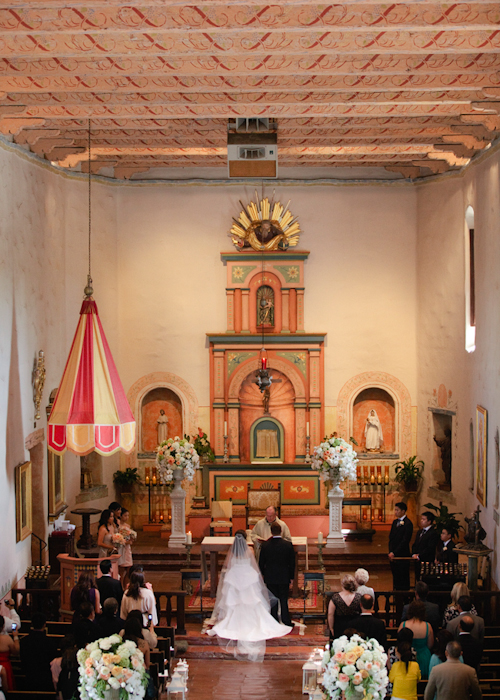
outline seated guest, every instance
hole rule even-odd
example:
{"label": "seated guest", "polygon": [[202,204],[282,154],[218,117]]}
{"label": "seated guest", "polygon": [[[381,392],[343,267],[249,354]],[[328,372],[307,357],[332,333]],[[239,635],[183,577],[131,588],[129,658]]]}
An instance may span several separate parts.
{"label": "seated guest", "polygon": [[118,601],[118,605],[120,605],[123,594],[123,589],[120,580],[113,578],[110,572],[111,571],[112,563],[108,558],[99,563],[99,567],[103,576],[97,579],[96,583],[99,593],[100,601],[104,601],[108,598],[114,598]]}
{"label": "seated guest", "polygon": [[458,554],[455,550],[455,546],[450,532],[447,528],[443,527],[440,534],[440,540],[438,543],[436,550],[436,561],[445,564],[453,564],[458,563]]}
{"label": "seated guest", "polygon": [[[429,666],[429,674],[433,667],[445,662],[446,660],[445,650],[448,643],[453,640],[453,635],[448,630],[444,629],[438,632],[435,641]],[[460,659],[463,662],[462,656]]]}
{"label": "seated guest", "polygon": [[425,691],[424,700],[433,700],[435,694],[439,700],[481,700],[482,696],[475,670],[469,666],[460,662],[461,648],[459,642],[453,641],[448,643],[445,650],[446,662],[435,666],[432,670]]}
{"label": "seated guest", "polygon": [[361,598],[361,614],[351,621],[351,626],[359,632],[363,632],[368,639],[375,638],[385,649],[387,641],[387,637],[385,624],[383,620],[376,618],[373,614],[374,598],[368,594],[364,594]]}
{"label": "seated guest", "polygon": [[398,661],[392,665],[389,674],[389,680],[393,685],[392,696],[393,700],[417,700],[417,686],[418,682],[421,678],[421,671],[418,663],[412,660],[412,646],[407,642],[398,643],[397,652]]}
{"label": "seated guest", "polygon": [[[460,615],[458,608],[458,599],[462,596],[471,596],[467,585],[463,582],[456,582],[451,591],[451,603],[445,608],[442,626],[446,627],[448,622]],[[470,615],[478,615],[477,611],[473,603],[470,610]]]}
{"label": "seated guest", "polygon": [[3,630],[0,631],[0,633],[10,634],[13,628],[12,626],[13,624],[17,625],[17,630],[19,633],[21,626],[21,621],[19,616],[15,608],[15,601],[12,598],[2,601],[6,611],[5,615],[3,609],[0,614],[4,617],[4,623]]}
{"label": "seated guest", "polygon": [[357,586],[354,577],[350,575],[345,575],[341,581],[342,590],[338,592],[335,592],[331,595],[327,610],[327,620],[331,639],[335,639],[343,635],[346,629],[352,626],[352,620],[360,615],[361,609],[360,603],[361,597],[356,591]]}
{"label": "seated guest", "polygon": [[102,614],[96,622],[96,623],[100,637],[107,637],[115,634],[119,634],[123,626],[123,621],[118,616],[118,611],[119,607],[118,602],[115,598],[109,597],[104,601]]}
{"label": "seated guest", "polygon": [[97,625],[95,623],[95,612],[91,603],[87,602],[82,604],[79,611],[79,617],[72,624],[72,632],[74,636],[77,648],[80,649],[99,638],[99,633]]}
{"label": "seated guest", "polygon": [[57,691],[57,687],[59,678],[61,671],[61,666],[64,654],[67,649],[76,648],[75,641],[73,635],[65,635],[65,636],[61,644],[61,656],[57,656],[51,661],[50,666],[53,684],[55,690]]}
{"label": "seated guest", "polygon": [[26,690],[50,692],[54,690],[50,666],[51,661],[57,656],[57,645],[53,638],[47,637],[46,628],[46,617],[41,613],[33,613],[30,632],[20,640],[20,652],[22,673],[26,676]]}
{"label": "seated guest", "polygon": [[[412,646],[413,634],[412,630],[408,628],[402,628],[397,632],[396,641],[396,646],[389,647],[387,651],[387,669],[389,671],[394,663],[400,659],[397,656],[397,648],[400,643],[407,642]],[[392,695],[392,683],[389,681],[386,691],[386,696],[388,697]],[[416,653],[414,648],[412,647],[412,653],[411,660],[416,662]]]}
{"label": "seated guest", "polygon": [[123,641],[129,640],[135,642],[139,649],[144,654],[144,660],[145,668],[148,669],[150,664],[150,649],[148,644],[145,640],[143,636],[142,626],[141,623],[136,616],[129,616],[125,622],[123,636]]}
{"label": "seated guest", "polygon": [[472,617],[473,621],[473,628],[470,633],[477,642],[482,650],[484,642],[484,619],[477,614],[473,616],[471,614],[472,601],[470,597],[465,595],[458,598],[457,607],[460,615],[447,623],[447,628],[454,636],[457,641],[460,633],[459,625],[461,617],[467,615]]}
{"label": "seated guest", "polygon": [[89,571],[82,571],[79,576],[78,581],[71,591],[70,596],[71,609],[75,612],[72,620],[76,622],[79,616],[79,609],[83,603],[88,603],[92,604],[94,610],[98,615],[101,612],[99,591],[96,586],[93,574]]}
{"label": "seated guest", "polygon": [[358,568],[354,575],[357,586],[357,592],[361,595],[367,594],[375,598],[374,589],[366,585],[369,580],[369,574],[367,570],[362,568]]}
{"label": "seated guest", "polygon": [[58,698],[64,700],[79,700],[80,697],[78,688],[80,680],[78,667],[77,654],[78,649],[73,640],[73,644],[68,646],[64,651],[61,662],[61,669],[57,684]]}
{"label": "seated guest", "polygon": [[153,592],[146,587],[144,574],[136,571],[130,577],[130,584],[122,599],[120,615],[122,619],[126,619],[130,611],[135,609],[140,610],[143,615],[143,624],[148,625],[148,615],[151,614],[152,627],[158,625],[158,620],[156,608],[156,602]]}
{"label": "seated guest", "polygon": [[474,620],[472,616],[465,614],[459,618],[459,630],[458,641],[462,648],[462,656],[464,663],[472,667],[477,671],[478,670],[482,655],[482,646],[474,638],[471,633],[474,627]]}
{"label": "seated guest", "polygon": [[417,661],[420,667],[422,679],[427,679],[429,672],[429,666],[431,654],[430,650],[433,646],[434,642],[434,637],[432,628],[426,620],[425,606],[423,602],[415,600],[410,605],[408,611],[408,620],[402,622],[399,629],[409,627],[413,632],[413,647],[416,651],[417,655]]}
{"label": "seated guest", "polygon": [[[420,601],[424,604],[426,615],[425,620],[431,625],[434,635],[437,633],[440,625],[440,618],[439,607],[437,604],[429,602],[427,598],[429,590],[427,584],[422,581],[417,581],[415,587],[415,600]],[[408,619],[408,612],[409,606],[408,604],[403,607],[402,620],[403,621]]]}
{"label": "seated guest", "polygon": [[[151,621],[148,621],[147,627],[143,623],[143,618],[142,613],[138,610],[132,610],[128,615],[127,619],[134,617],[140,621],[142,629],[142,635],[144,639],[148,644],[150,651],[157,647],[158,641],[156,633],[151,628]],[[123,637],[125,631],[122,623],[122,628],[119,634]]]}
{"label": "seated guest", "polygon": [[[0,665],[4,667],[7,677],[7,685],[10,690],[15,690],[15,683],[11,660],[11,656],[18,656],[20,647],[17,629],[11,630],[10,634],[0,633]],[[4,626],[4,618],[0,615],[0,629],[3,630]]]}

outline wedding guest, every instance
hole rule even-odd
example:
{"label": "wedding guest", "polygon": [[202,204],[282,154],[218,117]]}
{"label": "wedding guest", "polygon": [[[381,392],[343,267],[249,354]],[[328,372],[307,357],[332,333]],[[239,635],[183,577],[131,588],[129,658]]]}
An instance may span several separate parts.
{"label": "wedding guest", "polygon": [[72,632],[74,636],[77,648],[80,649],[99,638],[99,633],[97,625],[95,623],[95,613],[93,605],[89,601],[80,606],[80,618],[72,623]]}
{"label": "wedding guest", "polygon": [[[134,617],[138,619],[141,624],[142,628],[142,633],[143,637],[148,644],[151,651],[152,650],[157,647],[158,641],[157,636],[153,629],[151,629],[151,621],[148,620],[148,625],[144,627],[142,613],[138,610],[131,610],[128,615],[127,619]],[[123,637],[124,633],[123,624],[122,620],[122,628],[119,633]]]}
{"label": "wedding guest", "polygon": [[358,568],[355,573],[354,576],[357,586],[357,592],[362,596],[366,594],[370,595],[374,600],[375,596],[374,588],[366,586],[369,580],[369,574],[367,570],[362,568]]}
{"label": "wedding guest", "polygon": [[0,613],[4,619],[4,625],[3,629],[1,633],[9,634],[13,629],[12,625],[14,624],[17,625],[17,631],[19,632],[21,628],[21,621],[19,616],[15,608],[15,604],[14,599],[10,598],[2,601],[5,611],[3,609]]}
{"label": "wedding guest", "polygon": [[6,670],[1,664],[0,666],[0,700],[6,700],[4,692],[8,692],[9,688]]}
{"label": "wedding guest", "polygon": [[135,642],[139,649],[144,654],[144,660],[145,668],[149,670],[150,662],[150,648],[143,636],[143,631],[141,623],[135,616],[129,616],[125,622],[123,637],[123,641],[129,640]]}
{"label": "wedding guest", "polygon": [[[9,690],[15,690],[15,684],[14,675],[11,662],[11,656],[18,656],[20,648],[17,629],[11,630],[10,634],[0,633],[0,665],[3,666],[7,677],[7,686]],[[3,616],[0,616],[0,629],[4,629],[4,620]]]}
{"label": "wedding guest", "polygon": [[367,639],[375,638],[385,649],[387,641],[386,627],[384,621],[378,618],[373,615],[374,598],[369,594],[364,594],[361,598],[361,614],[357,617],[351,620],[351,624],[359,633],[363,632]]}
{"label": "wedding guest", "polygon": [[118,616],[119,605],[117,600],[112,597],[108,597],[104,602],[102,609],[102,614],[96,622],[99,632],[100,637],[107,637],[115,634],[119,634],[123,626],[123,621]]}
{"label": "wedding guest", "polygon": [[77,659],[77,655],[78,647],[74,642],[64,650],[61,662],[61,671],[59,675],[57,686],[58,698],[62,698],[62,700],[80,700],[79,687],[80,678],[79,673],[79,667]]}
{"label": "wedding guest", "polygon": [[[468,586],[463,582],[456,582],[451,591],[451,603],[446,608],[444,612],[443,623],[442,622],[444,628],[451,620],[460,615],[458,607],[458,599],[462,596],[470,596],[470,592]],[[470,615],[478,615],[475,606],[471,603]]]}
{"label": "wedding guest", "polygon": [[[449,642],[453,640],[453,636],[449,631],[444,629],[439,631],[435,643],[429,666],[429,675],[434,667],[442,663],[446,662],[446,647]],[[458,660],[463,663],[463,658],[461,655]],[[436,694],[433,700],[438,700]]]}
{"label": "wedding guest", "polygon": [[[415,585],[415,600],[420,601],[424,604],[426,617],[424,618],[432,627],[435,636],[440,626],[440,617],[439,606],[436,604],[428,601],[427,598],[429,591],[428,585],[423,581],[417,581]],[[402,617],[401,621],[408,619],[409,603],[403,607]]]}
{"label": "wedding guest", "polygon": [[120,521],[122,512],[122,508],[121,504],[115,501],[110,504],[108,508],[113,514],[114,518],[114,524],[116,531],[120,526]]}
{"label": "wedding guest", "polygon": [[407,642],[401,642],[397,648],[397,653],[398,661],[392,665],[389,674],[389,680],[393,685],[392,696],[393,700],[417,700],[417,686],[418,682],[421,678],[421,670],[418,663],[412,660],[412,646]]}
{"label": "wedding guest", "polygon": [[71,608],[74,612],[73,621],[76,622],[80,615],[80,608],[83,603],[90,603],[98,614],[101,612],[100,599],[99,591],[96,586],[93,574],[89,571],[82,571],[79,576],[78,581],[71,591],[70,596],[70,600]]}
{"label": "wedding guest", "polygon": [[472,633],[474,626],[474,618],[470,615],[466,614],[459,617],[459,628],[458,641],[462,648],[462,656],[464,663],[472,667],[477,671],[479,670],[479,665],[482,657],[483,647],[473,638]]}
{"label": "wedding guest", "polygon": [[473,616],[471,615],[472,601],[470,596],[461,596],[457,602],[457,607],[460,615],[447,623],[447,629],[454,634],[456,640],[459,641],[458,638],[460,631],[459,625],[461,617],[466,616],[471,616],[474,624],[470,632],[472,636],[478,643],[481,649],[483,648],[484,640],[484,619],[477,614]]}
{"label": "wedding guest", "polygon": [[100,596],[100,601],[104,602],[109,598],[115,598],[120,606],[123,594],[123,590],[121,581],[112,577],[110,572],[111,572],[112,563],[108,558],[99,563],[99,567],[101,571],[101,577],[97,579],[96,583]]}
{"label": "wedding guest", "polygon": [[158,620],[156,606],[156,602],[153,592],[146,587],[144,574],[136,571],[130,576],[130,584],[122,599],[120,615],[122,619],[126,619],[130,611],[135,609],[140,610],[143,615],[143,624],[147,626],[148,620],[148,615],[151,614],[151,620],[153,628],[158,624]]}
{"label": "wedding guest", "polygon": [[31,631],[20,640],[20,653],[22,674],[26,676],[26,690],[52,692],[53,686],[50,663],[57,655],[57,647],[54,639],[46,635],[46,617],[41,613],[33,613],[31,623]]}
{"label": "wedding guest", "polygon": [[421,528],[418,532],[412,547],[412,556],[415,560],[415,572],[416,580],[420,580],[420,570],[422,562],[435,562],[436,549],[439,538],[438,534],[434,526],[435,515],[430,511],[426,511],[421,514],[420,522]]}
{"label": "wedding guest", "polygon": [[[400,643],[407,642],[412,646],[413,635],[413,631],[408,628],[402,628],[397,632],[396,639],[396,646],[389,647],[387,651],[387,669],[390,670],[393,664],[399,660],[397,656],[397,647]],[[392,695],[392,683],[389,681],[386,691],[386,697]],[[412,654],[411,660],[414,661],[417,659],[415,649],[412,647]]]}
{"label": "wedding guest", "polygon": [[455,550],[455,545],[452,538],[452,535],[446,527],[443,527],[440,534],[440,539],[436,551],[436,561],[442,563],[453,564],[458,563],[458,554]]}
{"label": "wedding guest", "polygon": [[434,642],[434,637],[432,627],[425,620],[426,615],[424,604],[420,601],[415,600],[410,605],[408,611],[408,620],[402,622],[399,629],[407,627],[411,629],[414,635],[412,644],[417,654],[417,661],[420,667],[422,679],[427,679],[429,674],[429,666],[431,654],[430,650],[433,646]]}
{"label": "wedding guest", "polygon": [[99,558],[106,558],[116,551],[115,546],[112,541],[112,537],[116,530],[115,527],[115,518],[113,512],[108,509],[104,509],[101,514],[99,522],[97,544],[99,548]]}
{"label": "wedding guest", "polygon": [[65,636],[61,644],[61,656],[56,656],[50,663],[50,667],[53,685],[54,688],[57,692],[57,687],[61,671],[62,666],[62,662],[65,651],[69,649],[76,648],[75,640],[73,635],[65,635]]}
{"label": "wedding guest", "polygon": [[453,641],[448,643],[445,651],[446,662],[433,667],[424,695],[424,700],[433,700],[435,694],[439,700],[469,700],[472,696],[472,700],[481,700],[482,695],[475,670],[465,664],[460,663],[461,648],[459,642]]}
{"label": "wedding guest", "polygon": [[330,638],[335,639],[342,635],[347,628],[352,626],[351,621],[360,614],[361,610],[360,602],[361,598],[360,594],[356,592],[357,586],[354,577],[350,575],[345,575],[341,581],[341,591],[332,593],[328,606],[328,626],[330,633]]}
{"label": "wedding guest", "polygon": [[122,549],[122,553],[118,563],[121,581],[124,586],[128,583],[130,569],[133,564],[133,560],[131,546],[138,534],[130,527],[130,513],[127,509],[122,508],[121,513],[120,526],[118,531],[122,535],[126,542]]}

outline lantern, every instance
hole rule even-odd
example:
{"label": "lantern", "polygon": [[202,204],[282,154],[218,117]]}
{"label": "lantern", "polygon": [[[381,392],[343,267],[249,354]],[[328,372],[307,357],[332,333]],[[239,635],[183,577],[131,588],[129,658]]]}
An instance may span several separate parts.
{"label": "lantern", "polygon": [[185,692],[186,688],[180,676],[177,672],[174,672],[171,682],[167,687],[167,700],[185,700]]}
{"label": "lantern", "polygon": [[316,665],[310,658],[302,667],[303,674],[302,681],[302,694],[310,694],[315,690],[317,686],[317,682],[318,670]]}

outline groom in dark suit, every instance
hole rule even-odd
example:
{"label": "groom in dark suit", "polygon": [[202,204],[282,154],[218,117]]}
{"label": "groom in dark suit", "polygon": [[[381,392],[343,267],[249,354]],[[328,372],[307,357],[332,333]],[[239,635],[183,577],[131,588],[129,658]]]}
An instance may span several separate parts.
{"label": "groom in dark suit", "polygon": [[[281,607],[281,622],[288,626],[292,626],[288,606],[289,586],[294,577],[295,565],[295,554],[292,543],[282,538],[281,533],[281,526],[274,522],[271,526],[272,537],[262,544],[259,559],[259,565],[265,583],[270,592],[279,600]],[[278,606],[277,601],[271,608],[271,613],[278,621]]]}

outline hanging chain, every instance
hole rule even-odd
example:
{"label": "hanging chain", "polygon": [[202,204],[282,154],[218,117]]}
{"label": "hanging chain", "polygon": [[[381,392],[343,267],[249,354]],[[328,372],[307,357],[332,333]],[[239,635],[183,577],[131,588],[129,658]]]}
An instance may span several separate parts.
{"label": "hanging chain", "polygon": [[84,290],[85,295],[89,299],[91,298],[93,293],[91,271],[91,121],[89,117],[88,124],[88,270],[87,285]]}

